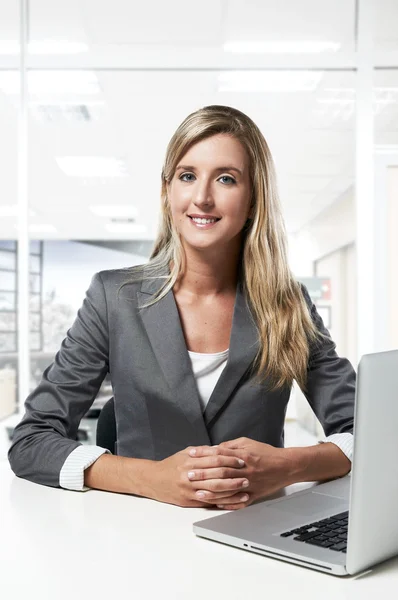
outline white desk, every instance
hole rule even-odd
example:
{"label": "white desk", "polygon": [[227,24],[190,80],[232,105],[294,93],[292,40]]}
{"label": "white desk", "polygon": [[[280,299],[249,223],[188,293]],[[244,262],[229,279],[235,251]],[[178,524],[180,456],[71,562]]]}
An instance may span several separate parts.
{"label": "white desk", "polygon": [[[386,562],[360,578],[339,578],[278,561],[197,537],[192,533],[192,522],[211,516],[208,509],[186,509],[138,497],[93,490],[83,493],[41,486],[15,477],[6,463],[0,463],[0,596],[2,600],[38,599],[43,600],[98,599],[119,600],[123,597],[140,600],[239,600],[264,599],[271,600],[300,599],[311,600],[395,598],[398,588],[398,558]],[[222,511],[210,511],[215,515]]]}

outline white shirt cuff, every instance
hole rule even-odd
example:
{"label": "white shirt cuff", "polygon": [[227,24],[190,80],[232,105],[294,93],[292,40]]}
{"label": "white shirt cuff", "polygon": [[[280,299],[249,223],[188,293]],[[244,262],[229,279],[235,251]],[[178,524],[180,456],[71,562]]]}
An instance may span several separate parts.
{"label": "white shirt cuff", "polygon": [[94,445],[81,445],[74,449],[69,455],[65,461],[60,471],[59,484],[61,487],[69,490],[82,491],[86,491],[92,489],[84,485],[84,470],[93,464],[102,454],[107,453],[111,454],[109,450]]}
{"label": "white shirt cuff", "polygon": [[333,434],[327,437],[323,440],[318,442],[321,443],[331,442],[339,447],[348,459],[352,462],[353,450],[353,434],[346,432],[344,433],[339,433]]}

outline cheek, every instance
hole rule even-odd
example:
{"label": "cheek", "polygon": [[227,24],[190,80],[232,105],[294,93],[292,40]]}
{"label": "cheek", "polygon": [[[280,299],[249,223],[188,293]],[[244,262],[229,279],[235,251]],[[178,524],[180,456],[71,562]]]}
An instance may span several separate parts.
{"label": "cheek", "polygon": [[244,223],[245,222],[247,217],[246,216],[248,212],[248,208],[245,203],[238,203],[238,202],[234,204],[231,203],[231,205],[228,211],[228,216],[235,221]]}
{"label": "cheek", "polygon": [[186,210],[187,206],[189,206],[191,199],[189,192],[185,190],[179,190],[177,194],[174,190],[173,194],[169,196],[172,209],[172,211],[176,216],[180,212]]}
{"label": "cheek", "polygon": [[185,216],[183,213],[183,208],[180,203],[174,203],[171,208],[171,216],[173,221],[177,224],[182,223],[185,218]]}

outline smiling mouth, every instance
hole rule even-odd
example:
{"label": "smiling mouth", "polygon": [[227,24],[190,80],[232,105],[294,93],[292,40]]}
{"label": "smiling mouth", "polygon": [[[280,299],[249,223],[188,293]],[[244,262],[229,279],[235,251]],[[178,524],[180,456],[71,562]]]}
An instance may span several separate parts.
{"label": "smiling mouth", "polygon": [[218,222],[221,218],[215,218],[199,217],[195,217],[195,218],[188,215],[189,218],[194,221],[200,219],[202,219],[206,221],[214,222]]}

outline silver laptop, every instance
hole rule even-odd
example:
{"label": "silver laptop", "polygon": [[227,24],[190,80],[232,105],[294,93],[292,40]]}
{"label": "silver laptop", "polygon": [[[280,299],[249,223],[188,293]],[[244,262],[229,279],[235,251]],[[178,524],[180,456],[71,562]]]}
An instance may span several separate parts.
{"label": "silver laptop", "polygon": [[232,511],[193,523],[193,530],[196,535],[269,557],[274,558],[339,576],[358,573],[380,562],[398,554],[398,529],[396,525],[398,505],[398,350],[364,355],[359,362],[356,392],[353,465],[350,475],[272,500],[260,502],[236,511]]}

